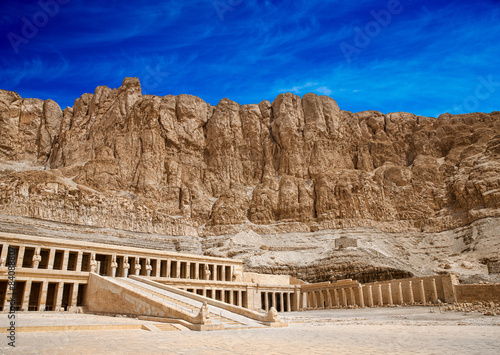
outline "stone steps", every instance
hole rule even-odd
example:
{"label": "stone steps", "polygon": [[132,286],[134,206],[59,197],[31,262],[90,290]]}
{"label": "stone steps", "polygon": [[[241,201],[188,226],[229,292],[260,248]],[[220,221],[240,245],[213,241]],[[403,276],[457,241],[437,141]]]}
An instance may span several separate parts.
{"label": "stone steps", "polygon": [[[169,301],[178,305],[183,308],[189,309],[196,315],[199,311],[201,307],[201,301],[199,306],[195,306],[177,299],[168,296],[161,292],[164,290],[155,290],[154,287],[150,286],[134,280],[126,279],[128,283],[129,282],[133,284],[139,288],[152,293],[159,297]],[[244,324],[230,319],[209,311],[210,318],[217,323],[222,323],[226,326],[235,326],[233,325],[241,326],[245,326]]]}
{"label": "stone steps", "polygon": [[154,326],[162,331],[179,331],[181,330],[174,325],[166,323],[155,323]]}
{"label": "stone steps", "polygon": [[[187,297],[182,297],[178,295],[171,294],[167,291],[130,278],[114,278],[112,279],[121,283],[122,285],[130,288],[137,292],[153,297],[163,302],[173,305],[190,313],[197,315],[203,303],[197,300],[187,299]],[[213,311],[214,307],[209,307],[213,310],[209,311],[209,316],[213,324],[220,324],[224,326],[224,329],[241,329],[254,328],[254,325],[245,324],[234,319],[229,318],[220,314],[220,312]]]}

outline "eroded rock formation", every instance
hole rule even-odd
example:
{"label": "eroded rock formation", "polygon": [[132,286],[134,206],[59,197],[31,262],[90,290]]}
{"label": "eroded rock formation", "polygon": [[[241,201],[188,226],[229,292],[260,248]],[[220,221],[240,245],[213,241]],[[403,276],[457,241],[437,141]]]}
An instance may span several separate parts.
{"label": "eroded rock formation", "polygon": [[407,113],[351,112],[341,110],[331,97],[308,94],[301,98],[290,93],[280,95],[273,101],[244,106],[224,98],[215,107],[196,97],[186,95],[161,97],[142,94],[138,78],[126,78],[120,88],[97,87],[94,94],[83,94],[72,107],[63,110],[52,100],[24,99],[14,92],[0,90],[0,213],[45,219],[53,221],[173,235],[218,235],[251,229],[259,233],[305,231],[349,227],[371,227],[393,232],[414,230],[441,231],[462,226],[481,218],[500,216],[500,112],[457,115],[444,114],[436,119]]}

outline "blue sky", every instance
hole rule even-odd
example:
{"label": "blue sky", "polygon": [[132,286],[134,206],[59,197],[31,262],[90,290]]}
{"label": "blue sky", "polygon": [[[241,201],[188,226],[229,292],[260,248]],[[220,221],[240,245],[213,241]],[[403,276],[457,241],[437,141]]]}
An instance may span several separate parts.
{"label": "blue sky", "polygon": [[23,97],[52,98],[63,107],[72,106],[76,98],[100,85],[119,87],[124,77],[140,77],[144,94],[166,95],[193,94],[214,105],[225,97],[242,104],[257,103],[263,100],[272,100],[281,93],[289,91],[299,95],[311,92],[330,96],[336,100],[342,109],[355,112],[372,109],[384,112],[404,111],[429,116],[436,116],[442,113],[490,112],[500,109],[500,0],[473,1],[401,0],[380,1],[218,0],[151,1],[145,2],[121,0],[97,1],[70,0],[0,1],[0,89],[16,91]]}

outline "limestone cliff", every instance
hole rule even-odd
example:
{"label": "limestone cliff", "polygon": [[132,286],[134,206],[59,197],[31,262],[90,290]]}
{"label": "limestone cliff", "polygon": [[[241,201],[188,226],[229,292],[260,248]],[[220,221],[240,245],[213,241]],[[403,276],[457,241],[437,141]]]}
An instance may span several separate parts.
{"label": "limestone cliff", "polygon": [[175,235],[220,235],[251,229],[258,233],[291,232],[351,227],[372,227],[387,231],[440,231],[463,226],[481,218],[500,216],[500,112],[457,115],[442,114],[438,119],[406,113],[383,114],[375,111],[353,113],[341,110],[331,97],[308,94],[301,98],[290,93],[280,95],[273,101],[244,106],[224,98],[215,107],[196,97],[186,95],[161,97],[141,94],[140,82],[135,78],[126,78],[120,88],[97,87],[94,94],[85,94],[75,101],[74,107],[61,110],[53,100],[24,99],[14,92],[0,90],[0,157],[2,164],[0,179],[0,213],[45,219],[60,222]]}
{"label": "limestone cliff", "polygon": [[[244,106],[224,98],[215,107],[196,97],[187,95],[159,97],[141,94],[139,79],[126,78],[120,88],[97,87],[94,94],[85,94],[75,101],[74,107],[62,110],[53,100],[24,99],[14,92],[0,90],[0,230],[157,248],[244,259],[247,269],[261,272],[288,273],[308,281],[321,281],[346,277],[367,281],[415,274],[420,275],[453,271],[466,278],[487,279],[485,260],[500,258],[500,112],[457,115],[442,114],[438,119],[403,113],[384,114],[374,111],[354,113],[341,110],[332,98],[310,94],[301,98],[289,93],[280,95],[273,101]],[[359,248],[335,249],[335,238],[347,235],[359,240]]]}

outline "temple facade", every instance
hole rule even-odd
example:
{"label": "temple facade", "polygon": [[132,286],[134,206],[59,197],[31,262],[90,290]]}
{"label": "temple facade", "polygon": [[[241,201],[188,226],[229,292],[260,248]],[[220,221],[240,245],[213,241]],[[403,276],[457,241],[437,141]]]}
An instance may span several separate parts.
{"label": "temple facade", "polygon": [[287,276],[244,273],[242,260],[228,259],[155,250],[69,240],[0,233],[0,307],[5,311],[8,307],[9,266],[15,280],[16,311],[64,311],[87,307],[87,289],[90,273],[116,278],[141,277],[212,299],[254,310],[268,310],[273,307],[280,312],[296,310],[300,309],[300,281]]}
{"label": "temple facade", "polygon": [[[436,275],[362,284],[356,281],[348,280],[310,284],[286,275],[271,275],[245,272],[242,260],[228,259],[106,244],[5,233],[0,233],[0,310],[6,312],[13,309],[17,311],[61,311],[134,314],[143,311],[134,309],[134,301],[123,304],[122,308],[110,307],[111,303],[117,304],[128,291],[129,299],[135,298],[138,303],[145,302],[145,307],[163,307],[175,298],[182,297],[184,301],[175,301],[180,308],[190,299],[241,314],[246,312],[256,319],[260,317],[254,314],[272,311],[285,312],[315,309],[369,307],[403,305],[421,305],[460,302],[464,300],[495,301],[491,295],[497,294],[499,285],[476,285],[473,292],[465,285],[460,285],[455,275]],[[157,298],[162,297],[163,306],[156,305],[150,294]],[[108,297],[110,302],[100,302]]]}

